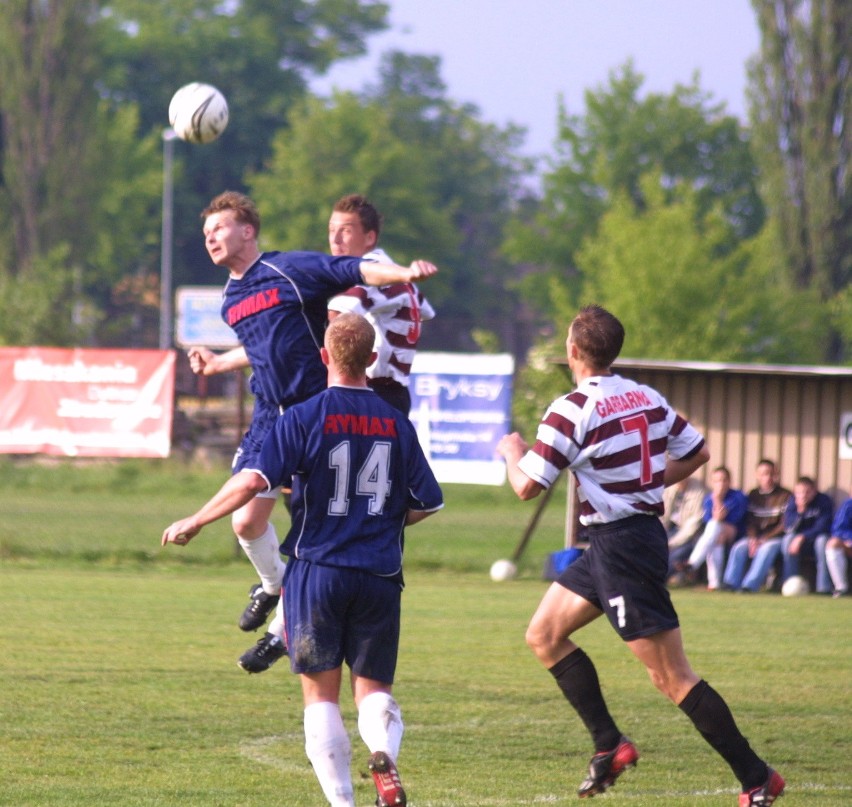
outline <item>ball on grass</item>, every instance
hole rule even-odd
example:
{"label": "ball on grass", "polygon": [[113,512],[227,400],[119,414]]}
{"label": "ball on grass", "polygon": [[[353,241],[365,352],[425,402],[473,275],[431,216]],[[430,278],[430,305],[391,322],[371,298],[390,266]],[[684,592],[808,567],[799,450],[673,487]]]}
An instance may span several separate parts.
{"label": "ball on grass", "polygon": [[808,582],[803,576],[792,576],[783,583],[781,591],[782,595],[788,597],[799,596],[803,596],[810,593],[810,587]]}
{"label": "ball on grass", "polygon": [[500,582],[510,580],[515,578],[517,574],[517,567],[511,560],[502,559],[494,562],[490,569],[490,576],[493,581]]}

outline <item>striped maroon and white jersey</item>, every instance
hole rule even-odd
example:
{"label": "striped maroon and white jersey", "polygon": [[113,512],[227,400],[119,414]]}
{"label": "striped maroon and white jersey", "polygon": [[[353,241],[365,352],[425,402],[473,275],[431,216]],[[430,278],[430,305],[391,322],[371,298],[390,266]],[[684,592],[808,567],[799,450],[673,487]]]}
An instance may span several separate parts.
{"label": "striped maroon and white jersey", "polygon": [[519,467],[528,476],[547,488],[555,482],[562,470],[569,468],[575,475],[580,503],[580,522],[586,525],[607,523],[641,513],[663,515],[663,479],[668,454],[677,459],[684,459],[703,447],[704,439],[686,420],[676,413],[656,390],[616,375],[587,378],[574,391],[552,403],[539,424],[536,442],[520,461]]}
{"label": "striped maroon and white jersey", "polygon": [[[435,315],[434,309],[416,286],[411,283],[397,283],[380,287],[357,285],[331,299],[328,304],[329,310],[341,312],[353,312],[366,317],[376,329],[375,349],[377,353],[377,359],[367,370],[368,378],[389,378],[407,387],[409,383],[410,370],[421,334],[421,322],[433,319]],[[390,263],[391,259],[382,250],[376,249],[364,255],[362,259]]]}

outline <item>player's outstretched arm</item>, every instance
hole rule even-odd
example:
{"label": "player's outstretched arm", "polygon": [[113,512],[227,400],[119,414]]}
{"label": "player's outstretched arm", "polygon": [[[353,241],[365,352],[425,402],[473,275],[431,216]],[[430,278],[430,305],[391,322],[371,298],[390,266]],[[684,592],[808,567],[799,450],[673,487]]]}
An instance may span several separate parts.
{"label": "player's outstretched arm", "polygon": [[438,268],[433,264],[424,260],[416,260],[408,267],[403,267],[395,264],[381,263],[370,261],[361,261],[360,270],[362,277],[367,285],[385,285],[402,282],[407,283],[427,279],[438,272]]}
{"label": "player's outstretched arm", "polygon": [[192,371],[198,375],[208,376],[248,367],[250,363],[246,351],[242,346],[232,349],[221,354],[217,354],[205,347],[195,346],[188,349],[188,355]]}
{"label": "player's outstretched arm", "polygon": [[268,489],[267,481],[258,473],[251,471],[241,471],[230,478],[214,496],[195,514],[175,522],[165,529],[161,539],[161,547],[171,543],[184,546],[207,525],[235,511],[247,503],[259,492]]}

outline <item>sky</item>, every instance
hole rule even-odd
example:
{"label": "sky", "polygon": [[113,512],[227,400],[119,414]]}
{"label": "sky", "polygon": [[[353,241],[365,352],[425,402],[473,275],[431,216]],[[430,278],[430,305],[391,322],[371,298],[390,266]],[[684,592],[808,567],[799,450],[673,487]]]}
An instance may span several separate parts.
{"label": "sky", "polygon": [[583,92],[606,86],[610,73],[632,59],[636,70],[645,77],[643,92],[671,93],[676,84],[690,84],[697,70],[700,87],[716,101],[725,103],[727,112],[746,120],[746,61],[759,50],[759,31],[750,0],[389,0],[390,30],[368,39],[369,55],[341,63],[311,87],[322,95],[334,88],[357,91],[376,80],[381,53],[391,50],[441,57],[441,75],[447,87],[447,97],[455,102],[476,104],[484,121],[504,126],[512,122],[528,129],[523,153],[539,155],[551,152],[556,133],[558,98],[560,94],[570,114],[584,113]]}

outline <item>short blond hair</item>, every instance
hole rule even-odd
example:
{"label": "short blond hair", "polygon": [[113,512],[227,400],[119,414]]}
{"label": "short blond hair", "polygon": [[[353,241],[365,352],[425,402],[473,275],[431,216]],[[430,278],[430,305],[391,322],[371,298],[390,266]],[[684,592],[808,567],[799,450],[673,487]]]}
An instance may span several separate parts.
{"label": "short blond hair", "polygon": [[375,329],[363,316],[350,312],[338,314],[332,321],[325,332],[325,346],[338,371],[351,377],[358,377],[364,375],[368,366],[372,363],[373,348],[375,339]]}

